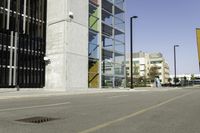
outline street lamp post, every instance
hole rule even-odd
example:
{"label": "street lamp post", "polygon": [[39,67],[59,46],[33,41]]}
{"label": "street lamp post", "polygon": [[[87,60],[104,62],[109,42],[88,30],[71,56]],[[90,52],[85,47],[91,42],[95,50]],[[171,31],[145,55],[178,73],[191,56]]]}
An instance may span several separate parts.
{"label": "street lamp post", "polygon": [[130,19],[130,60],[131,74],[131,84],[130,88],[133,89],[134,88],[133,85],[133,19],[135,19],[139,17],[137,16],[132,16]]}
{"label": "street lamp post", "polygon": [[176,47],[179,47],[179,45],[174,45],[174,82],[176,87],[177,78],[176,80]]}

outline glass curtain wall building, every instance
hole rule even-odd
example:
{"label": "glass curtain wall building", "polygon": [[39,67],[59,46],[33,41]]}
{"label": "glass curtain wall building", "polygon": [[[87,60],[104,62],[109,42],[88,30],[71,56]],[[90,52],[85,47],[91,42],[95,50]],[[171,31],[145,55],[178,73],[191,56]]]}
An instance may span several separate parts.
{"label": "glass curtain wall building", "polygon": [[124,12],[125,14],[124,7],[124,0],[90,0],[89,5],[89,87],[92,88],[101,87],[105,88],[110,87],[120,87],[124,86],[125,78],[125,27]]}
{"label": "glass curtain wall building", "polygon": [[89,55],[89,63],[88,61],[89,66],[88,77],[89,87],[94,88],[98,88],[100,84],[99,83],[100,78],[99,71],[100,58],[99,53],[99,45],[100,29],[99,24],[100,26],[100,20],[99,16],[100,12],[100,5],[98,0],[90,0],[89,3],[89,44],[88,49]]}
{"label": "glass curtain wall building", "polygon": [[44,60],[46,44],[46,6],[47,0],[0,0],[0,87],[13,87],[18,86],[22,88],[24,87],[28,88],[33,87],[33,88],[38,87],[36,88],[44,87],[45,81],[45,65]]}

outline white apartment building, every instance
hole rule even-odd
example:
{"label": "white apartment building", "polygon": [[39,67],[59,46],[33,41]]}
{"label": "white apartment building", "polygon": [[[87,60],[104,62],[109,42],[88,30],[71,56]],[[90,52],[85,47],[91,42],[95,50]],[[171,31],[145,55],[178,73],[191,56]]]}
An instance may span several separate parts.
{"label": "white apartment building", "polygon": [[[139,76],[145,76],[147,77],[148,75],[149,65],[150,67],[149,62],[149,55],[147,53],[141,52],[137,52],[139,53],[133,53],[133,72],[134,76],[138,77]],[[132,76],[129,74],[131,73],[130,70],[131,72],[130,67],[130,54],[126,56],[126,62],[127,60],[126,64],[127,72],[127,77],[128,77]]]}
{"label": "white apartment building", "polygon": [[169,66],[165,60],[162,54],[160,53],[151,53],[150,55],[149,53],[150,63],[150,67],[152,66],[156,66],[158,67],[159,77],[160,78],[162,83],[168,83],[169,75]]}
{"label": "white apartment building", "polygon": [[[148,78],[149,71],[152,66],[156,66],[158,67],[159,77],[161,81],[161,83],[168,83],[169,75],[169,66],[163,57],[164,56],[160,53],[151,53],[151,54],[140,51],[141,52],[133,53],[133,73],[134,77],[142,77],[144,76]],[[129,77],[131,76],[130,64],[130,54],[128,54],[126,60],[127,60],[126,64],[127,72],[127,77]]]}

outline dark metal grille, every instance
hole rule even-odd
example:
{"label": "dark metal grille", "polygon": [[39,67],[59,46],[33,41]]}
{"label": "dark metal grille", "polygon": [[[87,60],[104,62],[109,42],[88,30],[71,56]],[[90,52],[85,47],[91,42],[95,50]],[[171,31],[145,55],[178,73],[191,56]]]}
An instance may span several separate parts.
{"label": "dark metal grille", "polygon": [[[45,83],[45,65],[44,58],[46,50],[46,12],[47,0],[11,0],[9,5],[7,0],[1,0],[0,5],[0,88],[9,87],[13,87],[18,86],[22,88],[40,88],[44,87]],[[26,6],[25,8],[24,3]],[[10,13],[10,15],[7,14]]]}
{"label": "dark metal grille", "polygon": [[59,119],[58,118],[54,118],[44,117],[30,117],[32,118],[21,119],[16,121],[28,123],[33,123],[38,124],[47,122],[55,120]]}

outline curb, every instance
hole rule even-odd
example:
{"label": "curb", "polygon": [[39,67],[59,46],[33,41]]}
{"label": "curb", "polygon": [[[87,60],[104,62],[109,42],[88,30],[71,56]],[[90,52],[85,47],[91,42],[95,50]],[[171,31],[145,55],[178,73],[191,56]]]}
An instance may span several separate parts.
{"label": "curb", "polygon": [[[129,90],[106,90],[108,91],[102,90],[94,91],[88,90],[86,90],[82,92],[78,91],[70,92],[65,91],[67,92],[52,92],[52,93],[49,91],[46,92],[49,94],[23,94],[23,92],[16,93],[16,91],[8,92],[4,92],[8,94],[9,92],[9,94],[13,93],[11,97],[11,95],[5,96],[1,96],[0,94],[0,100],[13,99],[28,98],[46,97],[57,96],[65,96],[80,95],[86,95],[95,94],[108,93],[117,92],[115,93],[122,92],[129,92]],[[23,91],[26,92],[28,91]]]}
{"label": "curb", "polygon": [[[65,96],[82,95],[100,94],[105,93],[112,93],[129,92],[139,92],[156,91],[170,91],[184,89],[182,88],[154,88],[148,89],[150,88],[143,89],[145,88],[130,89],[126,88],[124,89],[108,89],[90,90],[91,89],[83,90],[77,90],[61,92],[54,92],[41,90],[41,92],[44,94],[39,94],[40,92],[40,90],[35,90],[37,91],[30,90],[12,91],[0,92],[0,100],[12,99],[29,98],[45,97],[58,96]],[[4,96],[3,94],[12,94],[10,95]],[[29,92],[28,93],[28,94],[25,93]]]}

